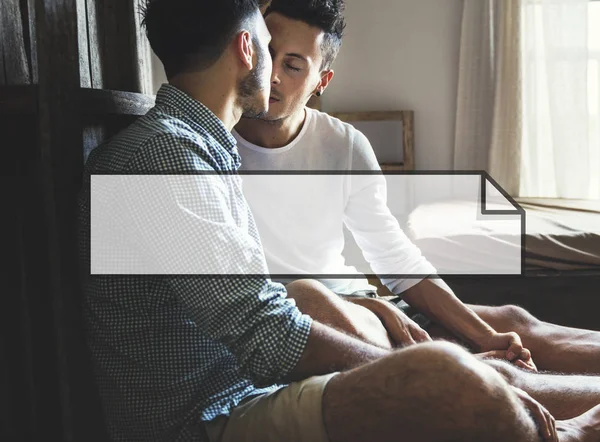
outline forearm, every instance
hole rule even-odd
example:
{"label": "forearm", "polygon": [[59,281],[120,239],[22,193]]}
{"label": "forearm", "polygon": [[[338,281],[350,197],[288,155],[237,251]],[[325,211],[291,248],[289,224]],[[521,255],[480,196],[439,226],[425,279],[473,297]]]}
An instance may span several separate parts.
{"label": "forearm", "polygon": [[485,322],[474,312],[458,299],[444,281],[440,279],[426,279],[406,291],[401,295],[406,302],[426,315],[435,322],[441,325],[470,344],[478,351],[481,345],[495,330]]}
{"label": "forearm", "polygon": [[313,320],[309,337],[303,353],[296,367],[286,377],[286,381],[293,381],[303,379],[312,376],[351,369],[386,356],[392,352],[363,342],[338,331],[328,326]]}

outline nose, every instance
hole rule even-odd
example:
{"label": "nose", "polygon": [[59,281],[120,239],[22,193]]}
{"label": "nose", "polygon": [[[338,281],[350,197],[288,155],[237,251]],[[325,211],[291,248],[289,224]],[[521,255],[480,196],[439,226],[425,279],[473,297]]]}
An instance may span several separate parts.
{"label": "nose", "polygon": [[276,85],[280,84],[279,72],[278,67],[277,69],[275,65],[273,65],[271,80],[272,85]]}

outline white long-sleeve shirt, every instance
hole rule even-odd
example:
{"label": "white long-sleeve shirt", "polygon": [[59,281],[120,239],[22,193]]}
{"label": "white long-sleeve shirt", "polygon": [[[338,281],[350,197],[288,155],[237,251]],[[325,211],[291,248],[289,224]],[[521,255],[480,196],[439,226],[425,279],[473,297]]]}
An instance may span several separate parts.
{"label": "white long-sleeve shirt", "polygon": [[[256,221],[270,272],[274,277],[285,281],[315,275],[338,275],[337,277],[318,277],[320,281],[337,293],[348,293],[373,288],[355,267],[347,265],[343,256],[344,242],[344,225],[349,229],[374,272],[379,275],[429,275],[435,273],[435,269],[422,255],[418,248],[409,240],[388,208],[385,178],[380,174],[359,175],[347,173],[351,171],[378,171],[380,168],[372,148],[366,137],[352,126],[321,112],[306,107],[306,119],[298,136],[286,146],[273,149],[251,144],[234,131],[242,161],[241,171],[252,171],[253,175],[243,175],[243,189]],[[400,293],[419,282],[420,278],[392,278],[381,280],[393,293]],[[339,275],[352,275],[349,279],[341,279]],[[292,170],[301,174],[278,173]],[[271,174],[255,174],[268,170]],[[280,279],[275,275],[287,275]]]}

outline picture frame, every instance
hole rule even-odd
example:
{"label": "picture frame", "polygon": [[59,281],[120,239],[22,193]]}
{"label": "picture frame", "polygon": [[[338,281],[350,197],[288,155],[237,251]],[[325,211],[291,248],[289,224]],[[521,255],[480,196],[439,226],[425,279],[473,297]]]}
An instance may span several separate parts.
{"label": "picture frame", "polygon": [[410,171],[415,170],[414,139],[414,111],[406,110],[392,111],[348,112],[329,112],[330,115],[352,125],[365,134],[371,143],[378,158],[383,171]]}

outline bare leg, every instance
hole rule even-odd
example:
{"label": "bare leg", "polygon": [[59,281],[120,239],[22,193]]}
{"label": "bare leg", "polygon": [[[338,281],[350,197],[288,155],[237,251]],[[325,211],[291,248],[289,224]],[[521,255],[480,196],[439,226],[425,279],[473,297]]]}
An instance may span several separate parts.
{"label": "bare leg", "polygon": [[403,441],[420,442],[432,442],[454,440],[465,442],[476,441],[498,442],[502,441],[535,442],[539,441],[537,428],[520,402],[515,396],[501,376],[463,350],[452,344],[442,342],[415,345],[395,352],[390,356],[334,377],[328,384],[323,399],[323,412],[325,425],[331,442]]}
{"label": "bare leg", "polygon": [[[548,374],[538,374],[526,372],[504,362],[495,360],[485,360],[487,364],[501,373],[510,384],[523,389],[545,406],[558,419],[570,419],[586,411],[600,403],[600,377],[584,376],[564,376]],[[343,300],[317,281],[311,280],[302,280],[287,285],[288,296],[295,299],[300,310],[323,323],[334,327],[343,332],[379,346],[387,347],[391,345],[384,327],[376,316],[368,310]],[[431,331],[433,336],[452,339],[451,335],[440,326]]]}
{"label": "bare leg", "polygon": [[523,309],[515,306],[492,307],[469,305],[473,310],[485,321],[499,332],[515,331],[519,334],[525,347],[530,349],[538,369],[566,373],[577,373],[600,374],[600,332],[566,327],[540,321]]}
{"label": "bare leg", "polygon": [[560,442],[581,441],[597,442],[599,440],[600,426],[600,406],[597,406],[584,414],[573,419],[562,421],[557,423],[557,431]]}
{"label": "bare leg", "polygon": [[300,311],[320,322],[363,341],[382,348],[391,349],[392,343],[386,329],[378,317],[369,310],[361,306],[345,301],[322,284],[314,280],[299,280],[286,285],[288,297],[294,299]]}
{"label": "bare leg", "polygon": [[484,360],[484,362],[498,371],[506,379],[508,383],[525,391],[547,408],[554,417],[561,420],[574,418],[589,410],[600,403],[600,377],[579,375],[559,375],[544,373],[535,373],[522,370],[506,362],[498,360]]}

